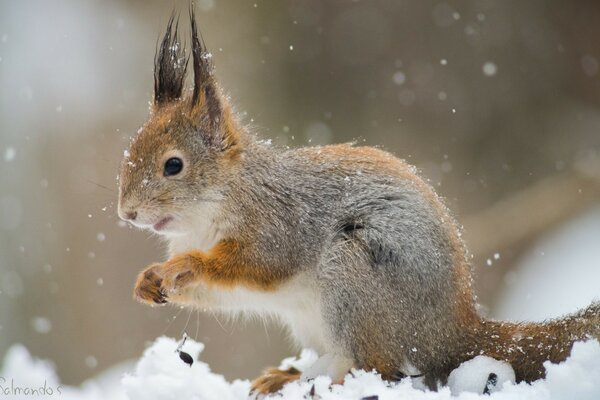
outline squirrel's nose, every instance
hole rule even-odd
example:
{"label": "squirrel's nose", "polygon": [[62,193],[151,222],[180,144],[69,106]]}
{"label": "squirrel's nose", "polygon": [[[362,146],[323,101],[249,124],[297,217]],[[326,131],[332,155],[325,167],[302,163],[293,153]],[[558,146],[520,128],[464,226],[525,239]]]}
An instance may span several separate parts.
{"label": "squirrel's nose", "polygon": [[119,215],[121,219],[126,220],[132,221],[136,219],[137,215],[137,211],[133,210],[119,210]]}

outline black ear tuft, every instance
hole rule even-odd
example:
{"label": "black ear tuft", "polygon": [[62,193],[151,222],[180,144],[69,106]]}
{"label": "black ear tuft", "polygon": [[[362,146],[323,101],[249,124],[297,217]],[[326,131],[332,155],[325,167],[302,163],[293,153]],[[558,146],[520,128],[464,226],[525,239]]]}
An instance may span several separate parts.
{"label": "black ear tuft", "polygon": [[189,56],[186,56],[186,48],[179,43],[178,34],[178,20],[173,28],[174,16],[173,14],[169,20],[165,34],[155,56],[154,65],[154,101],[157,106],[181,98]]}
{"label": "black ear tuft", "polygon": [[[212,70],[211,53],[207,51],[204,41],[200,35],[199,39],[197,26],[195,18],[193,3],[190,9],[192,43],[193,64],[194,74],[194,88],[192,98],[192,106],[197,104],[201,96],[205,96],[208,109],[209,115],[216,115],[219,111],[218,100],[216,99],[215,84],[212,79]],[[210,108],[218,108],[213,110]]]}

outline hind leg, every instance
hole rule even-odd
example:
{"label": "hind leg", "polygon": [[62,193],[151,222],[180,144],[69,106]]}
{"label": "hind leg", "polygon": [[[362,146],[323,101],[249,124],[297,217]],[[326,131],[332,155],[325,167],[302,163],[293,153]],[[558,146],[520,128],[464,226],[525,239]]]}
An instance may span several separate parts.
{"label": "hind leg", "polygon": [[[327,263],[322,265],[320,271],[321,293],[323,297],[323,320],[328,322],[331,342],[338,344],[341,353],[351,360],[351,366],[367,370],[376,370],[388,379],[399,370],[403,351],[397,344],[395,325],[401,322],[391,315],[390,311],[396,308],[398,299],[389,298],[390,290],[384,287],[383,275],[379,275],[370,264],[361,246],[349,240],[334,246],[328,252],[328,257],[324,257]],[[340,280],[345,285],[339,285]]]}
{"label": "hind leg", "polygon": [[288,383],[299,379],[306,380],[314,379],[318,376],[329,376],[334,384],[343,382],[343,378],[353,366],[353,361],[347,358],[330,354],[325,354],[318,359],[309,367],[305,371],[301,371],[293,367],[284,370],[277,368],[270,368],[264,371],[262,375],[253,381],[251,387],[251,392],[265,395],[279,391]]}
{"label": "hind leg", "polygon": [[[439,343],[432,342],[431,331],[444,332],[444,325],[431,324],[446,309],[438,306],[440,299],[427,292],[429,288],[421,284],[423,272],[409,265],[387,248],[385,238],[369,238],[369,233],[364,228],[330,247],[319,272],[323,309],[323,320],[328,322],[332,342],[340,346],[343,354],[352,360],[356,367],[369,371],[375,369],[384,379],[395,380],[399,377],[429,372],[431,348]],[[439,320],[442,324],[445,320],[440,316]],[[374,248],[370,249],[371,243],[375,243]]]}

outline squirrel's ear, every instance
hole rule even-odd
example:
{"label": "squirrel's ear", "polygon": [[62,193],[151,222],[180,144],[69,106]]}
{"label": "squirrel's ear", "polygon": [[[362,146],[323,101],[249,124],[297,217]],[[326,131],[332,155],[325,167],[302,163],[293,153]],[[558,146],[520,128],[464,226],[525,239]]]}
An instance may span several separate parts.
{"label": "squirrel's ear", "polygon": [[212,73],[213,66],[211,61],[212,55],[207,50],[203,40],[199,35],[195,18],[193,6],[190,9],[192,44],[193,70],[194,72],[194,87],[192,97],[192,108],[197,110],[201,109],[205,111],[211,123],[216,124],[220,122],[222,115],[222,106],[216,83]]}
{"label": "squirrel's ear", "polygon": [[189,56],[187,56],[185,46],[180,45],[178,37],[178,20],[173,27],[174,17],[174,13],[169,20],[165,34],[160,45],[157,49],[154,62],[154,102],[155,106],[159,107],[164,104],[181,98]]}

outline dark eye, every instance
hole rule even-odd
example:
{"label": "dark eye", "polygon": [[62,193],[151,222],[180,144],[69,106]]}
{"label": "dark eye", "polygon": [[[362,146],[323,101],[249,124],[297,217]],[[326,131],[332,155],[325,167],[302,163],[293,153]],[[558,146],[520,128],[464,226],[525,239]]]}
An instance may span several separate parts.
{"label": "dark eye", "polygon": [[180,158],[174,157],[173,158],[169,158],[165,163],[164,168],[164,177],[176,175],[180,173],[183,167],[183,162]]}

